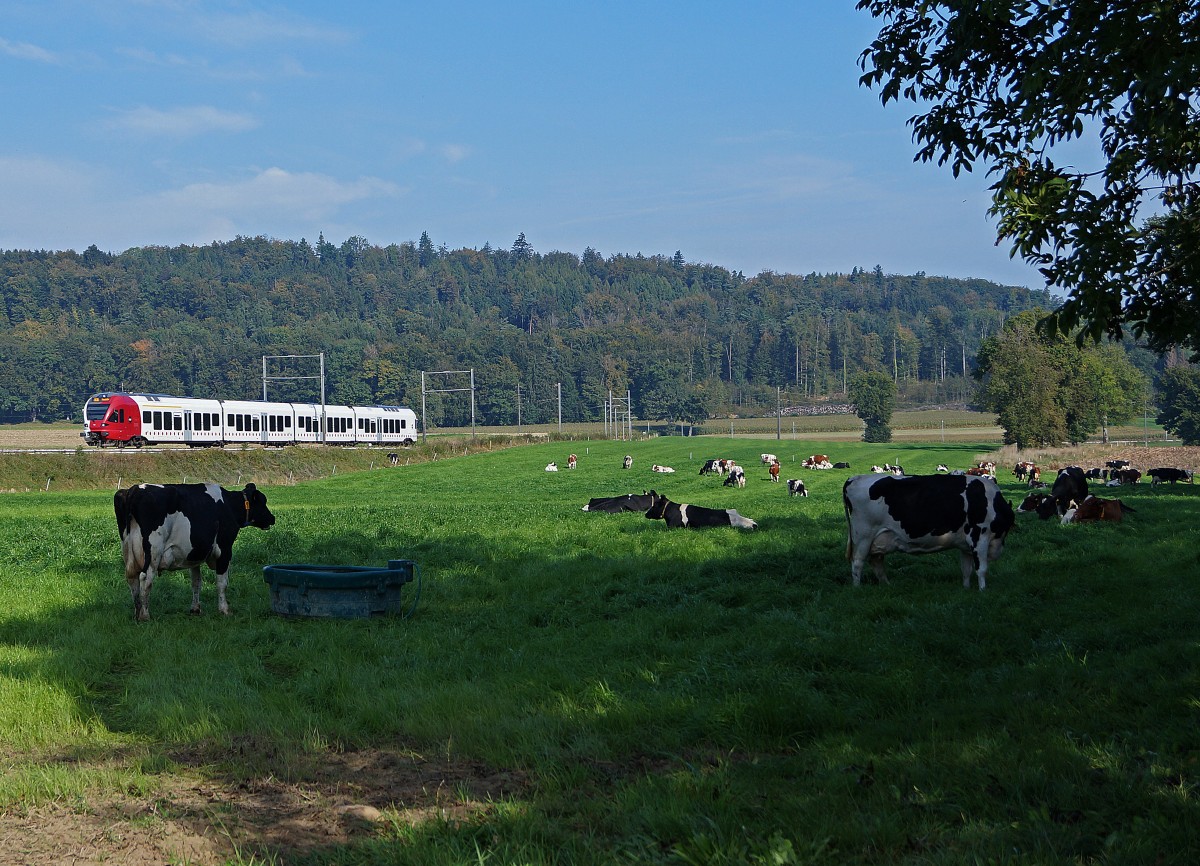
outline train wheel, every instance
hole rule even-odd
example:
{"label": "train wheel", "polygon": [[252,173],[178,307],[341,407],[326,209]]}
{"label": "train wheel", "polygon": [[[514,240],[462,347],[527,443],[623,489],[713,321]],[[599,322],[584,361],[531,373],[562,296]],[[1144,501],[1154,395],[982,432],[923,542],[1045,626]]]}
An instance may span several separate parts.
{"label": "train wheel", "polygon": [[135,448],[140,449],[148,443],[144,438],[139,436],[140,437],[134,437],[131,441]]}

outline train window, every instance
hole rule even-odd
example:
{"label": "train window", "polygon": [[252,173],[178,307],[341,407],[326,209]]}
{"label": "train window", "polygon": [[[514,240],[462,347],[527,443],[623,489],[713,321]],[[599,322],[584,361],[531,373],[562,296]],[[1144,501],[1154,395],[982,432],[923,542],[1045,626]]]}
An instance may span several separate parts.
{"label": "train window", "polygon": [[152,423],[153,429],[158,430],[162,428],[162,416],[161,411],[157,410],[153,412],[153,419]]}
{"label": "train window", "polygon": [[238,414],[230,417],[231,422],[234,422],[236,431],[240,432],[244,430],[243,423],[244,416]]}
{"label": "train window", "polygon": [[260,418],[257,416],[253,416],[251,420],[252,420],[252,427],[253,431],[258,432],[260,429]]}
{"label": "train window", "polygon": [[268,416],[268,432],[276,432],[276,416]]}
{"label": "train window", "polygon": [[234,428],[235,424],[235,417],[232,413],[227,416],[227,422],[226,426],[231,427],[229,428]]}
{"label": "train window", "polygon": [[147,410],[143,412],[142,423],[147,425],[151,424],[151,411]]}
{"label": "train window", "polygon": [[173,422],[174,430],[179,431],[183,431],[183,417],[180,415],[173,415]]}
{"label": "train window", "polygon": [[400,421],[400,425],[401,429],[403,429],[407,427],[407,419],[401,419]]}
{"label": "train window", "polygon": [[291,424],[291,416],[284,416],[284,424],[285,428],[290,429],[292,425]]}

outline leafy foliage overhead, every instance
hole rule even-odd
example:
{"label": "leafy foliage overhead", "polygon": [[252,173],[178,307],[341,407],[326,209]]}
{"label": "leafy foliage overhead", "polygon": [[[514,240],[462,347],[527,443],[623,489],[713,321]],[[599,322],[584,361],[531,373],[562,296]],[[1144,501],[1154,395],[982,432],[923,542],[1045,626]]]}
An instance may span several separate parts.
{"label": "leafy foliage overhead", "polygon": [[911,119],[918,160],[949,164],[956,175],[982,163],[995,178],[991,215],[997,218],[999,240],[1011,242],[1013,253],[1038,266],[1049,286],[1063,289],[1068,298],[1044,323],[1065,334],[1080,326],[1079,339],[1121,335],[1127,327],[1159,351],[1179,344],[1200,355],[1200,111],[1195,96],[1200,74],[1200,6],[1190,0],[983,0],[911,3],[906,0],[861,0],[856,7],[885,22],[877,38],[861,55],[862,84],[877,88],[883,104],[903,98],[921,106]]}

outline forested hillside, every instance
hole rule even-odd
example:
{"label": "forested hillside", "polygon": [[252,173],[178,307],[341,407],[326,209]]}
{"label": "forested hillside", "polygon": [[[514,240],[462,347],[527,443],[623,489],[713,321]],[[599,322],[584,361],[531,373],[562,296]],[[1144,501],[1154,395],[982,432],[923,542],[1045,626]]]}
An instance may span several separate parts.
{"label": "forested hillside", "polygon": [[[754,277],[674,256],[537,253],[522,235],[510,249],[438,249],[424,233],[419,242],[380,247],[354,236],[340,245],[247,238],[203,246],[133,248],[123,253],[19,251],[0,252],[3,329],[0,345],[0,420],[76,417],[89,393],[116,389],[241,398],[262,397],[263,356],[326,354],[327,401],[420,405],[420,372],[474,369],[480,423],[514,423],[520,386],[522,419],[528,424],[557,419],[559,382],[564,421],[597,420],[608,391],[631,393],[638,417],[698,420],[709,414],[773,412],[779,387],[787,406],[843,397],[845,378],[862,369],[880,369],[897,378],[902,401],[964,400],[970,393],[968,373],[981,340],[997,332],[1006,317],[1028,308],[1052,306],[1050,295],[983,281],[853,270],[848,274],[783,275],[766,272]],[[430,423],[460,424],[469,416],[467,400],[430,395]],[[319,400],[318,386],[311,380],[271,381],[271,399]],[[317,368],[281,360],[269,373],[313,375]]]}

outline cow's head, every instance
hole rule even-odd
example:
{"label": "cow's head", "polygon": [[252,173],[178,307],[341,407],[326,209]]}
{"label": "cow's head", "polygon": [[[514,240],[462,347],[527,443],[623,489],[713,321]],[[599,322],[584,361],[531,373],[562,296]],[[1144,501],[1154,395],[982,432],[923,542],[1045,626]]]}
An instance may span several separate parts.
{"label": "cow's head", "polygon": [[254,526],[261,529],[267,529],[275,523],[275,518],[268,508],[265,494],[258,490],[253,483],[248,483],[242,492],[244,499],[243,511],[244,525],[249,526]]}
{"label": "cow's head", "polygon": [[663,519],[666,507],[669,502],[668,498],[664,495],[660,495],[655,491],[651,489],[650,494],[652,504],[645,514],[646,519]]}
{"label": "cow's head", "polygon": [[994,516],[990,527],[991,533],[988,552],[989,561],[993,561],[999,557],[1003,550],[1007,534],[1015,528],[1015,514],[1011,504],[998,490],[993,497]]}

